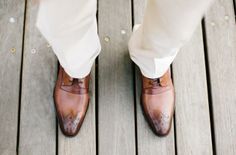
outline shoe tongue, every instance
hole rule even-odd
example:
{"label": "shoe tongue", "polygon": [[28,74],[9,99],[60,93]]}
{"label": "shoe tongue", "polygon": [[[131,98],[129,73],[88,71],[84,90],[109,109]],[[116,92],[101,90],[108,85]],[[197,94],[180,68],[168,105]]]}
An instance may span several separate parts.
{"label": "shoe tongue", "polygon": [[163,87],[168,85],[169,81],[169,74],[164,74],[163,76],[159,78],[160,85],[163,86]]}
{"label": "shoe tongue", "polygon": [[77,86],[79,86],[81,88],[86,88],[86,84],[85,79],[76,79]]}
{"label": "shoe tongue", "polygon": [[163,87],[168,86],[168,85],[170,81],[170,75],[167,71],[162,77],[153,79],[148,78],[144,78],[143,85],[144,88],[147,88],[151,86],[152,87],[160,86]]}
{"label": "shoe tongue", "polygon": [[71,77],[64,71],[63,74],[63,78],[62,76],[63,80],[62,78],[63,82],[63,85],[71,86],[73,83],[74,79]]}

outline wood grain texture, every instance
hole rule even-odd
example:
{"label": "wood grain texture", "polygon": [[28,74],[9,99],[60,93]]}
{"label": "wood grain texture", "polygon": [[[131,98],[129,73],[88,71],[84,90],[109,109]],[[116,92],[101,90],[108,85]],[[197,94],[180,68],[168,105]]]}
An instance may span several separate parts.
{"label": "wood grain texture", "polygon": [[135,155],[135,134],[134,111],[134,96],[132,63],[129,57],[127,44],[129,36],[131,32],[131,1],[127,0],[99,0],[99,10],[98,14],[99,20],[99,32],[103,49],[99,57],[99,78],[98,98],[99,100],[98,106],[99,118],[99,137],[98,146],[99,154],[104,155]]}
{"label": "wood grain texture", "polygon": [[27,10],[26,24],[25,37],[23,70],[22,85],[21,115],[20,120],[20,130],[19,153],[21,155],[32,155],[30,154],[39,155],[45,154],[50,155],[55,155],[56,151],[56,124],[54,107],[53,98],[53,91],[55,82],[57,75],[57,60],[52,51],[51,48],[48,47],[46,42],[39,32],[35,26],[35,23],[37,11],[37,6],[32,4],[32,0],[28,1]]}
{"label": "wood grain texture", "polygon": [[211,129],[210,122],[208,95],[206,77],[204,51],[201,27],[199,26],[196,31],[192,38],[181,50],[175,60],[173,64],[173,76],[175,88],[176,96],[176,110],[175,114],[176,126],[176,132],[177,148],[178,154],[183,155],[198,155],[202,154],[207,155],[211,155],[212,153]]}
{"label": "wood grain texture", "polygon": [[23,33],[24,13],[24,9],[25,5],[24,0],[16,0],[18,1],[10,0],[1,0],[0,3],[0,77],[1,81],[0,86],[0,144],[0,155],[12,155],[16,154],[17,136],[18,113],[19,101],[20,74],[21,66],[22,44]]}
{"label": "wood grain texture", "polygon": [[205,19],[207,43],[210,74],[210,78],[212,99],[213,112],[214,116],[214,127],[215,133],[216,153],[219,155],[227,154],[228,155],[232,155],[236,154],[236,101],[236,74],[235,70],[236,66],[236,33],[235,16],[233,6],[233,1],[229,0],[217,0],[212,7],[208,12]]}
{"label": "wood grain texture", "polygon": [[17,132],[18,116],[19,98],[20,76],[21,65],[22,45],[23,31],[24,17],[24,13],[25,5],[24,0],[15,1],[13,0],[1,0],[0,3],[0,59],[0,77],[1,81],[0,86],[0,144],[0,155],[6,155],[10,154],[12,155],[16,154],[17,140]]}
{"label": "wood grain texture", "polygon": [[[174,130],[174,126],[172,121],[172,128],[169,135],[167,137],[163,138],[158,137],[153,133],[145,119],[141,108],[140,98],[141,92],[141,81],[140,74],[141,74],[137,66],[136,71],[136,100],[137,121],[137,123],[138,153],[140,155],[174,155],[175,153],[175,149]],[[134,0],[134,24],[140,24],[142,21],[145,8],[145,5],[146,1],[140,0]]]}
{"label": "wood grain texture", "polygon": [[64,136],[60,130],[59,134],[58,149],[59,149],[58,154],[61,155],[76,155],[74,154],[83,155],[96,155],[96,134],[95,115],[95,69],[94,66],[91,72],[90,89],[90,99],[89,108],[86,114],[86,116],[82,126],[77,136],[72,138],[68,138]]}

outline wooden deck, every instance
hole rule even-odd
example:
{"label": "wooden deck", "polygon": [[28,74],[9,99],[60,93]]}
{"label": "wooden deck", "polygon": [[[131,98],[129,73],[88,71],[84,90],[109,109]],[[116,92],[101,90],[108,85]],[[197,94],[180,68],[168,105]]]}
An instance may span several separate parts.
{"label": "wooden deck", "polygon": [[143,12],[144,0],[98,0],[98,9],[99,33],[103,49],[93,68],[91,84],[91,103],[85,121],[78,136],[74,138],[67,138],[62,135],[57,123],[53,102],[53,92],[57,71],[57,60],[50,47],[35,27],[35,23],[38,6],[33,4],[32,0],[0,0],[0,127],[0,155],[113,155],[208,155],[212,154],[227,155],[236,155],[236,71],[236,47],[235,0],[218,0],[208,12],[189,43],[180,52],[172,66],[173,77],[176,90],[176,111],[171,132],[166,138],[156,137],[149,128],[143,116],[140,106],[140,82],[139,71],[131,61],[128,54],[127,43],[132,31],[132,25],[141,22]]}

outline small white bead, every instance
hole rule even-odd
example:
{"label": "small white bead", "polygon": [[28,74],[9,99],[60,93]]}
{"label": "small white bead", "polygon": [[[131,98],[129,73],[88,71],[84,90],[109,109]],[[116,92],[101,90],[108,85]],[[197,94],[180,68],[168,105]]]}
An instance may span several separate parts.
{"label": "small white bead", "polygon": [[211,26],[215,26],[215,23],[213,22],[211,22]]}
{"label": "small white bead", "polygon": [[32,48],[34,49],[31,49],[31,53],[34,54],[37,52],[36,49]]}
{"label": "small white bead", "polygon": [[9,17],[9,22],[11,23],[15,23],[15,18],[11,17],[10,19]]}
{"label": "small white bead", "polygon": [[121,30],[121,34],[124,34],[122,35],[126,34],[126,31],[125,30]]}
{"label": "small white bead", "polygon": [[224,18],[225,20],[229,20],[229,16],[227,14]]}
{"label": "small white bead", "polygon": [[111,41],[109,40],[111,39],[107,36],[103,39],[107,42]]}

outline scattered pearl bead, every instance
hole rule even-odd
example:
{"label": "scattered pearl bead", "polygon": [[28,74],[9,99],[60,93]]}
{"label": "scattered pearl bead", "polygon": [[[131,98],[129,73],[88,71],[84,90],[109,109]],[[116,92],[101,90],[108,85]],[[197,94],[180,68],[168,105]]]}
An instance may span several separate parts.
{"label": "scattered pearl bead", "polygon": [[111,41],[110,40],[110,38],[108,36],[103,39],[107,42]]}
{"label": "scattered pearl bead", "polygon": [[11,23],[15,23],[15,18],[11,17],[10,19],[9,17],[9,22]]}
{"label": "scattered pearl bead", "polygon": [[31,49],[31,53],[34,54],[37,52],[36,49]]}
{"label": "scattered pearl bead", "polygon": [[126,34],[126,31],[125,30],[121,30],[121,34],[124,34],[122,35]]}

